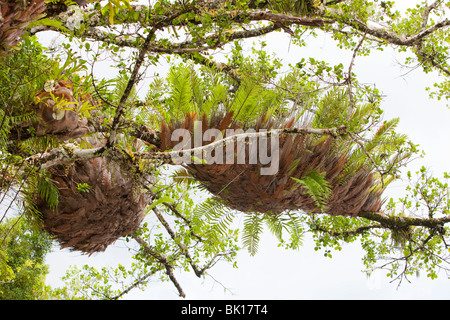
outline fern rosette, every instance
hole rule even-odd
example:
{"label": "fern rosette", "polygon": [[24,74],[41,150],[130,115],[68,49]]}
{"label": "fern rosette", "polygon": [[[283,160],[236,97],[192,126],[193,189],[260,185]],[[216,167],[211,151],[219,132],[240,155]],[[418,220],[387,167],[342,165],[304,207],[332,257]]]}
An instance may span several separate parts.
{"label": "fern rosette", "polygon": [[[24,208],[28,215],[34,218],[40,228],[46,231],[64,248],[68,248],[90,254],[104,250],[119,238],[135,231],[140,225],[145,214],[145,208],[152,201],[144,187],[154,180],[151,174],[138,174],[132,164],[105,156],[99,155],[91,159],[81,159],[67,163],[50,166],[46,169],[19,167],[18,172],[23,175],[24,183],[22,194],[24,201]],[[13,75],[25,84],[16,88],[7,83],[0,88],[0,92],[4,97],[12,96],[9,100],[13,109],[7,113],[0,112],[3,118],[0,137],[12,137],[12,143],[0,138],[0,143],[5,149],[10,148],[25,158],[30,154],[41,153],[53,148],[62,148],[70,154],[73,148],[89,149],[105,145],[103,133],[95,133],[95,128],[88,121],[93,116],[104,117],[97,97],[106,95],[107,87],[100,84],[95,91],[89,83],[91,79],[80,75],[84,70],[83,61],[71,51],[67,52],[64,63],[59,64],[59,59],[51,59],[42,55],[43,48],[33,45],[35,39],[27,39],[19,45],[20,50],[13,55],[4,58],[8,66],[19,66],[18,73]],[[137,141],[132,142],[121,136],[121,144],[125,148],[130,147],[136,150],[141,147]],[[29,63],[38,66],[38,70],[29,67]],[[8,79],[5,75],[8,70],[2,70],[3,79]]]}
{"label": "fern rosette", "polygon": [[[119,238],[132,233],[139,227],[145,215],[145,208],[151,201],[151,197],[142,186],[153,178],[147,175],[137,175],[123,165],[106,157],[99,157],[84,161],[79,161],[67,166],[57,166],[48,170],[51,176],[46,184],[41,179],[36,208],[41,215],[43,228],[59,242],[62,248],[68,248],[90,254],[104,250]],[[97,140],[89,139],[98,146],[100,142]]]}
{"label": "fern rosette", "polygon": [[[294,83],[292,74],[283,79],[275,89],[247,80],[234,90],[226,86],[219,76],[211,73],[203,73],[203,78],[190,66],[180,66],[172,69],[167,78],[166,94],[161,94],[163,88],[158,88],[158,98],[154,95],[148,101],[161,116],[162,120],[160,129],[161,151],[175,149],[181,144],[174,134],[180,129],[187,131],[192,138],[183,144],[184,149],[206,146],[211,143],[211,138],[205,139],[211,129],[221,132],[220,138],[227,138],[227,133],[264,132],[269,133],[263,142],[249,139],[239,145],[235,144],[230,150],[228,146],[220,146],[213,151],[214,161],[200,153],[196,156],[185,158],[183,164],[187,171],[209,191],[216,196],[222,198],[229,207],[242,212],[272,213],[277,214],[290,210],[301,210],[307,213],[324,213],[337,216],[355,216],[362,211],[379,211],[383,202],[381,196],[384,189],[393,177],[393,170],[383,170],[392,166],[392,159],[407,158],[409,153],[403,153],[397,146],[406,142],[406,137],[394,132],[398,119],[380,123],[380,111],[375,103],[361,104],[350,110],[348,96],[343,90],[333,89],[321,96],[307,96],[299,103],[293,105],[279,87]],[[271,130],[295,128],[330,128],[340,126],[350,127],[353,132],[346,133],[355,139],[345,139],[327,134],[282,134],[276,137],[276,150],[271,147],[269,138]],[[251,161],[255,143],[266,148],[266,155],[277,153],[278,157],[269,159],[276,162],[276,170],[270,174],[261,174],[271,163],[261,161],[261,155],[252,158],[258,161]],[[385,157],[376,159],[372,156],[375,150],[379,154],[385,153]],[[374,128],[379,124],[376,132],[369,137],[367,133]],[[158,82],[154,81],[153,88],[157,87]]]}

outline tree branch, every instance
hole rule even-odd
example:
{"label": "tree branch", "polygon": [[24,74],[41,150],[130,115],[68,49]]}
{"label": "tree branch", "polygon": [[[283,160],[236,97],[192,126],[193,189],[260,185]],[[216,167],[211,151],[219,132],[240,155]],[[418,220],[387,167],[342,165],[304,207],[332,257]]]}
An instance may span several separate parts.
{"label": "tree branch", "polygon": [[357,53],[358,52],[366,37],[366,34],[364,34],[360,41],[354,50],[348,71],[348,79],[347,77],[348,86],[349,102],[348,113],[346,119],[348,121],[350,120],[352,113],[354,109],[355,105],[352,89],[353,84],[352,83],[352,70]]}
{"label": "tree branch", "polygon": [[400,35],[387,29],[374,26],[370,26],[366,23],[356,18],[351,17],[338,9],[330,8],[319,8],[319,15],[326,19],[334,19],[347,25],[361,32],[366,33],[375,37],[386,41],[391,44],[402,46],[413,46],[429,35],[438,30],[450,26],[450,20],[446,19],[432,26],[413,35],[407,36]]}
{"label": "tree branch", "polygon": [[193,260],[186,246],[180,242],[180,240],[167,222],[156,207],[155,206],[152,210],[158,219],[164,227],[169,234],[172,239],[178,246],[182,252],[184,256],[188,259],[188,261],[197,277],[201,277],[202,274],[193,261]]}
{"label": "tree branch", "polygon": [[345,238],[350,236],[362,234],[372,229],[375,229],[382,228],[382,226],[378,225],[363,226],[352,230],[348,230],[340,232],[326,229],[323,227],[315,224],[314,227],[314,231],[320,231],[328,234],[333,237],[341,237],[341,236]]}
{"label": "tree branch", "polygon": [[140,236],[133,234],[132,237],[135,240],[140,244],[144,251],[144,252],[148,254],[154,258],[165,267],[166,271],[167,274],[174,285],[177,289],[179,293],[179,296],[185,298],[185,294],[178,281],[175,277],[173,273],[173,267],[164,255],[162,255],[153,250]]}
{"label": "tree branch", "polygon": [[[180,153],[189,154],[194,157],[198,152],[211,151],[217,147],[224,146],[230,143],[234,143],[242,139],[269,136],[275,134],[281,135],[284,134],[304,134],[329,135],[336,138],[348,134],[344,125],[339,127],[319,129],[311,128],[292,128],[276,129],[268,131],[244,133],[231,136],[214,142],[207,145],[191,149],[187,149],[178,151],[164,152],[137,152],[133,155],[142,159],[158,160],[166,164],[173,164],[173,157],[179,157]],[[38,166],[42,169],[46,169],[59,164],[66,164],[80,160],[87,160],[102,156],[107,156],[113,159],[122,160],[128,160],[121,153],[106,146],[89,149],[79,149],[73,144],[69,143],[45,153],[36,154],[26,159],[32,166]]]}
{"label": "tree branch", "polygon": [[446,216],[441,218],[419,218],[409,217],[389,216],[381,212],[361,212],[356,216],[364,218],[371,221],[378,221],[381,225],[391,229],[405,228],[406,227],[417,226],[424,227],[436,230],[442,233],[442,226],[450,221],[450,216]]}
{"label": "tree branch", "polygon": [[139,70],[143,63],[149,47],[151,41],[156,31],[156,28],[152,28],[148,34],[136,60],[134,68],[123,94],[117,107],[111,128],[106,146],[109,147],[113,146],[115,142],[118,126],[119,128],[120,123],[119,121],[124,113],[126,100],[127,100],[130,94],[133,87],[137,82],[137,77]]}
{"label": "tree branch", "polygon": [[110,300],[117,300],[135,288],[140,285],[150,277],[156,273],[156,271],[149,271],[149,272],[142,276],[137,279],[133,284],[129,286],[124,290],[117,295],[113,297],[110,298]]}

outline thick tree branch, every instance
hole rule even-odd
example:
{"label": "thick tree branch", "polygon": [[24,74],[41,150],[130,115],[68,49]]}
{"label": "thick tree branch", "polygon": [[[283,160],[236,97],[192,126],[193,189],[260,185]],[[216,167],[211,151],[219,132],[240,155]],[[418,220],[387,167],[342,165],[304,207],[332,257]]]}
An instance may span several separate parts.
{"label": "thick tree branch", "polygon": [[391,229],[395,229],[415,226],[420,227],[424,227],[437,230],[442,233],[442,226],[450,221],[450,216],[446,216],[441,218],[419,218],[409,217],[389,216],[381,212],[361,212],[357,215],[368,220],[379,222],[381,225]]}
{"label": "thick tree branch", "polygon": [[[268,131],[243,133],[234,135],[214,142],[207,145],[191,149],[187,149],[178,151],[164,152],[137,152],[133,155],[142,159],[158,160],[169,165],[173,163],[173,157],[179,157],[180,152],[185,154],[189,154],[193,156],[200,152],[211,151],[216,148],[248,138],[253,138],[269,136],[275,134],[281,135],[284,134],[304,134],[329,135],[335,138],[347,134],[345,126],[340,127],[319,129],[313,128],[294,128],[276,129]],[[91,149],[80,149],[72,144],[67,144],[59,148],[56,148],[48,152],[31,156],[27,160],[31,165],[38,166],[42,169],[46,169],[59,164],[65,164],[80,160],[88,160],[97,157],[106,156],[120,160],[127,160],[121,153],[105,146]]]}
{"label": "thick tree branch", "polygon": [[[194,41],[184,41],[179,43],[173,42],[164,44],[164,46],[158,45],[156,41],[148,46],[148,51],[156,53],[171,54],[176,54],[180,55],[187,54],[191,54],[199,52],[203,52],[220,47],[235,40],[244,39],[261,36],[280,29],[280,27],[272,24],[270,25],[251,29],[220,33],[209,36],[202,39],[198,39]],[[84,31],[83,36],[95,41],[99,41],[119,46],[119,47],[140,48],[142,44],[141,38],[134,35],[118,35],[115,37],[111,37],[109,32],[103,31],[95,28],[91,28]]]}
{"label": "thick tree branch", "polygon": [[230,136],[219,140],[204,146],[176,151],[165,152],[137,153],[135,155],[143,159],[150,159],[159,160],[165,163],[172,163],[174,158],[178,158],[180,154],[193,156],[197,156],[204,152],[210,152],[217,148],[223,147],[229,144],[238,142],[247,138],[269,137],[272,135],[295,134],[304,134],[327,135],[337,138],[338,137],[347,134],[346,126],[340,126],[340,127],[320,129],[310,128],[295,128],[275,129],[268,131],[244,133]]}
{"label": "thick tree branch", "polygon": [[359,31],[383,40],[391,44],[402,46],[413,46],[434,32],[441,29],[447,28],[450,24],[450,20],[446,19],[413,35],[406,36],[398,34],[386,28],[377,27],[366,23],[360,20],[342,12],[341,10],[332,8],[321,8],[319,11],[319,15],[326,19],[334,19]]}
{"label": "thick tree branch", "polygon": [[[248,10],[250,11],[235,10],[211,12],[206,13],[200,8],[189,5],[183,6],[182,10],[183,14],[188,12],[193,14],[192,18],[187,18],[180,20],[176,19],[179,15],[174,15],[173,8],[168,7],[166,14],[154,14],[149,7],[141,5],[133,5],[131,10],[127,9],[123,9],[115,16],[122,17],[114,22],[122,25],[137,24],[141,27],[150,28],[157,26],[160,28],[164,28],[172,26],[185,26],[189,24],[201,24],[201,20],[202,15],[207,14],[212,21],[222,21],[227,20],[231,22],[240,24],[244,23],[248,24],[257,21],[269,21],[280,24],[287,25],[300,25],[314,27],[321,27],[327,24],[332,24],[334,20],[318,18],[301,17],[280,13],[275,13],[265,10]],[[80,19],[79,24],[83,24],[89,30],[98,27],[107,27],[111,25],[108,15],[103,15],[98,11],[92,8],[86,8],[81,11],[84,17]],[[60,21],[66,28],[70,26],[70,30],[74,29],[70,24],[74,18],[64,12],[53,18]],[[51,26],[42,25],[31,28],[31,34],[43,31],[50,30],[58,31],[55,27]],[[135,14],[128,14],[132,12]]]}
{"label": "thick tree branch", "polygon": [[382,228],[382,226],[380,225],[374,225],[358,227],[358,228],[352,230],[348,230],[340,232],[339,231],[329,230],[319,225],[315,224],[313,228],[314,231],[318,231],[326,233],[333,237],[341,237],[345,238],[351,236],[362,234],[370,230]]}

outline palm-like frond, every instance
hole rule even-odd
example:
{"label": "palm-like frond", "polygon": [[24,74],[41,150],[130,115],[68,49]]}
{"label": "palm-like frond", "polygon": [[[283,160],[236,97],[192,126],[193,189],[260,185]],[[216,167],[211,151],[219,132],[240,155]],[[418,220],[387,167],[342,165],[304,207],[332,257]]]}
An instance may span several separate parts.
{"label": "palm-like frond", "polygon": [[328,91],[318,102],[315,107],[313,119],[311,122],[311,126],[315,128],[324,128],[335,127],[339,126],[343,124],[346,118],[348,110],[348,96],[343,89],[335,88]]}
{"label": "palm-like frond", "polygon": [[45,178],[41,178],[43,179],[39,179],[37,189],[39,197],[45,201],[48,204],[49,208],[54,209],[56,208],[59,202],[59,193],[58,189],[54,186],[52,182]]}
{"label": "palm-like frond", "polygon": [[239,88],[235,94],[231,105],[227,108],[227,112],[233,112],[234,116],[234,120],[238,122],[243,123],[253,122],[257,117],[261,115],[261,112],[266,110],[261,110],[260,105],[264,95],[262,91],[262,87],[258,85],[258,84],[251,80],[245,80],[240,84]]}
{"label": "palm-like frond", "polygon": [[170,107],[171,116],[172,115],[176,118],[183,117],[186,113],[195,112],[195,106],[192,100],[193,98],[193,92],[191,78],[191,69],[183,65],[178,66],[180,67],[172,67],[168,75],[167,79],[170,90],[170,95],[167,102]]}

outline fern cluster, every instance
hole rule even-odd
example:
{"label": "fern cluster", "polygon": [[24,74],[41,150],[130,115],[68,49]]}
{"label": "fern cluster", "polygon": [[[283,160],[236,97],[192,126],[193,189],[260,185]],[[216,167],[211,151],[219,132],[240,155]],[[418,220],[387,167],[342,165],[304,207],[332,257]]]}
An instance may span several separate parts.
{"label": "fern cluster", "polygon": [[[395,178],[397,166],[413,152],[414,148],[409,145],[406,136],[395,132],[399,119],[383,121],[378,99],[374,99],[376,92],[368,89],[365,93],[370,99],[358,96],[356,102],[351,103],[348,92],[343,88],[336,87],[320,91],[316,84],[296,69],[281,77],[276,77],[276,72],[266,74],[263,78],[248,76],[253,66],[244,63],[242,82],[238,84],[232,82],[224,75],[209,67],[195,68],[191,65],[182,64],[172,67],[165,81],[158,79],[151,84],[147,100],[147,108],[159,117],[161,124],[166,123],[173,129],[179,127],[190,128],[186,115],[195,115],[211,126],[232,114],[230,127],[236,124],[243,128],[256,128],[263,124],[276,128],[289,123],[294,127],[330,128],[344,126],[348,129],[348,135],[337,139],[318,135],[282,137],[281,152],[282,173],[272,178],[259,177],[257,168],[233,166],[227,167],[199,164],[190,165],[182,173],[183,181],[196,179],[214,196],[200,205],[196,212],[196,221],[207,220],[212,233],[223,234],[233,220],[233,210],[244,211],[243,243],[251,253],[256,252],[264,223],[284,246],[299,247],[305,223],[291,211],[298,209],[311,213],[327,213],[333,215],[356,215],[360,209],[377,210],[382,202],[380,195],[388,183]],[[291,237],[287,243],[283,238],[285,232]],[[238,52],[231,59],[239,58]]]}
{"label": "fern cluster", "polygon": [[234,112],[233,120],[243,123],[254,122],[264,111],[272,113],[271,103],[273,96],[261,86],[253,81],[249,80],[244,80],[235,93],[231,93],[226,85],[224,77],[221,74],[212,72],[206,73],[201,78],[198,71],[191,65],[180,64],[171,68],[166,79],[165,94],[161,96],[161,79],[156,80],[151,84],[149,93],[147,96],[147,104],[158,113],[165,122],[170,123],[183,120],[186,114],[205,114],[211,117],[215,114],[223,114],[229,112]]}
{"label": "fern cluster", "polygon": [[[153,112],[160,120],[169,124],[185,120],[186,114],[206,115],[208,119],[222,116],[227,113],[233,113],[233,122],[239,123],[245,128],[252,127],[263,114],[266,118],[273,117],[282,122],[295,112],[289,108],[289,103],[285,98],[288,93],[281,89],[270,89],[261,82],[262,79],[269,80],[277,75],[277,60],[262,54],[263,50],[255,52],[256,58],[244,58],[238,44],[236,44],[230,62],[238,58],[242,77],[240,84],[230,82],[229,78],[218,70],[212,67],[197,67],[191,64],[179,64],[171,67],[165,79],[158,77],[150,84],[146,99],[146,103],[149,112]],[[256,62],[260,67],[256,71],[255,67]]]}

